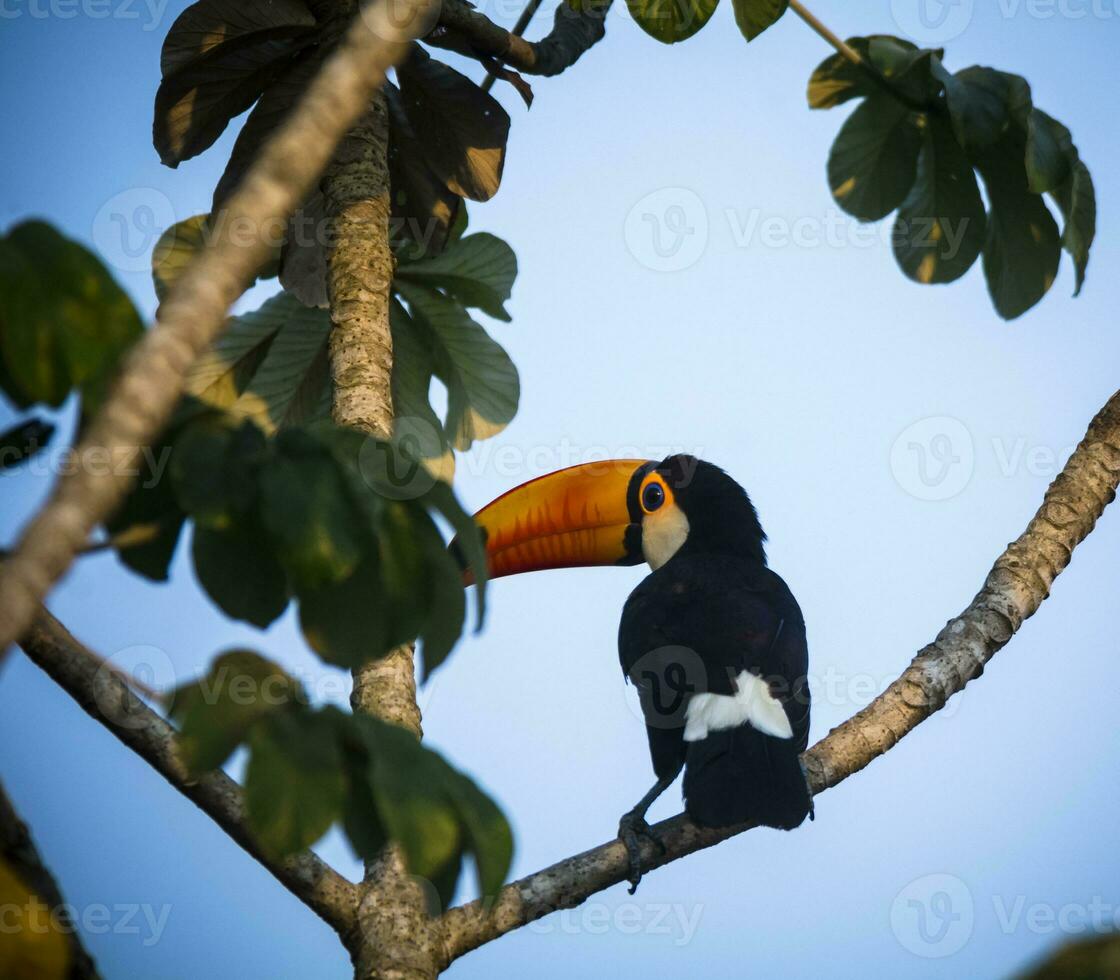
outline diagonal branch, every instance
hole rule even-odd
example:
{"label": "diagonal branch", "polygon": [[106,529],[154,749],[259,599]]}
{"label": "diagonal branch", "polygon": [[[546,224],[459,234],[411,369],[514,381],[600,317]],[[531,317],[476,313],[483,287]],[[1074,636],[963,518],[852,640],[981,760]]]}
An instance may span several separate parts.
{"label": "diagonal branch", "polygon": [[521,72],[542,76],[554,76],[574,65],[585,53],[605,36],[605,21],[612,0],[585,0],[578,11],[566,2],[560,3],[556,11],[552,30],[539,42],[530,42],[521,37],[516,29],[512,32],[496,24],[464,0],[443,0],[437,30],[423,39],[427,43],[477,57],[495,59]]}
{"label": "diagonal branch", "polygon": [[[1120,483],[1120,395],[1117,391],[1090,424],[1086,436],[1047,491],[1041,507],[1022,535],[998,558],[977,595],[961,614],[948,622],[933,642],[921,650],[903,673],[878,698],[811,748],[803,758],[811,790],[817,795],[859,771],[887,751],[966,686],[1040,606],[1055,579],[1070,561],[1073,550],[1090,532]],[[627,878],[627,854],[621,842],[614,841],[565,860],[505,887],[494,903],[478,901],[451,910],[442,918],[447,962],[555,910],[577,906],[593,894]],[[657,867],[741,833],[751,827],[702,831],[681,815],[656,825],[667,846],[663,856],[646,843],[643,856],[649,867]]]}
{"label": "diagonal branch", "polygon": [[295,895],[342,935],[354,928],[358,897],[357,888],[308,850],[280,862],[267,858],[258,848],[246,821],[241,787],[223,772],[215,771],[193,779],[179,761],[174,748],[174,728],[136,697],[116,672],[106,669],[103,661],[71,635],[51,614],[43,609],[19,642],[29,658],[51,676],[83,709],[166,778],[176,789],[206,812],[216,823]]}
{"label": "diagonal branch", "polygon": [[[199,353],[222,331],[228,310],[270,255],[268,235],[262,233],[278,217],[287,218],[301,202],[329,160],[338,141],[363,111],[389,69],[405,53],[413,25],[417,27],[432,0],[392,0],[392,11],[384,1],[363,10],[275,136],[270,139],[227,204],[228,218],[171,290],[161,307],[158,321],[130,353],[121,378],[79,444],[75,458],[83,460],[90,449],[121,459],[149,444],[166,423],[182,391],[186,372]],[[95,526],[110,514],[130,487],[132,466],[107,468],[79,467],[59,479],[47,504],[25,530],[15,553],[0,566],[0,653],[24,633],[54,582],[65,572]]]}

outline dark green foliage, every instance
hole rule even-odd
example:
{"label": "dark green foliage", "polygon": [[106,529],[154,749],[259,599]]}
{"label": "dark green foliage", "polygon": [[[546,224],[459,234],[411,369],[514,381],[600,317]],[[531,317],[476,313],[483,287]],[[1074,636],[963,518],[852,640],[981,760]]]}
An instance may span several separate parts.
{"label": "dark green foliage", "polygon": [[178,752],[189,769],[196,774],[222,765],[240,744],[249,749],[245,786],[249,820],[264,851],[279,858],[315,843],[336,822],[340,823],[358,856],[372,859],[390,839],[400,844],[410,871],[431,881],[444,908],[450,901],[466,856],[475,862],[484,894],[494,895],[506,877],[512,858],[512,833],[498,806],[469,779],[403,729],[367,716],[352,716],[333,707],[310,708],[301,685],[280,668],[256,654],[238,650],[218,656],[206,676],[177,689],[170,713],[179,722]]}
{"label": "dark green foliage", "polygon": [[[829,182],[839,206],[864,221],[876,220],[898,208],[893,240],[896,259],[906,276],[925,284],[948,283],[962,276],[982,253],[984,271],[995,310],[1005,319],[1016,318],[1040,301],[1055,280],[1061,247],[1073,257],[1077,293],[1082,285],[1095,230],[1096,208],[1093,182],[1065,126],[1033,106],[1029,84],[1020,77],[977,65],[952,74],[941,64],[941,50],[920,50],[901,39],[879,36],[848,41],[863,61],[858,67],[838,54],[826,59],[810,78],[808,98],[812,108],[830,108],[855,98],[866,99],[844,123],[829,155]],[[1061,233],[1042,195],[1049,194],[1066,223]],[[975,176],[982,176],[989,204],[986,211]]]}
{"label": "dark green foliage", "polygon": [[[299,603],[301,625],[312,648],[330,663],[351,668],[419,636],[426,675],[444,660],[463,630],[465,595],[461,572],[432,518],[437,513],[454,527],[463,553],[486,576],[480,533],[469,516],[460,508],[448,486],[433,477],[401,447],[325,423],[311,427],[289,427],[267,439],[251,420],[207,410],[182,423],[174,434],[166,479],[136,491],[126,500],[126,510],[177,530],[187,516],[194,521],[192,553],[197,579],[213,601],[228,615],[264,628],[282,613],[293,596]],[[132,562],[133,569],[154,578],[164,577],[171,551],[159,551],[162,561]],[[387,473],[412,474],[409,480],[387,481]],[[134,549],[125,546],[120,553],[127,561]]]}
{"label": "dark green foliage", "polygon": [[0,434],[0,471],[16,466],[26,461],[45,448],[53,436],[56,427],[40,418],[31,417],[14,425]]}
{"label": "dark green foliage", "polygon": [[41,221],[27,221],[11,229],[0,241],[0,383],[6,396],[20,409],[38,403],[58,408],[75,388],[80,394],[83,423],[98,408],[125,352],[144,332],[140,318],[131,302],[96,256]]}

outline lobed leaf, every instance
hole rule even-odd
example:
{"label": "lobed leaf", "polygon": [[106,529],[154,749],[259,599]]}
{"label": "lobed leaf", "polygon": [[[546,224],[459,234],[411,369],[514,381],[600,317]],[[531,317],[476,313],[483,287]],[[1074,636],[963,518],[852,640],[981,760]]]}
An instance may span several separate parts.
{"label": "lobed leaf", "polygon": [[710,19],[718,4],[718,0],[627,0],[628,9],[638,26],[653,38],[666,44],[679,42],[696,34]]}

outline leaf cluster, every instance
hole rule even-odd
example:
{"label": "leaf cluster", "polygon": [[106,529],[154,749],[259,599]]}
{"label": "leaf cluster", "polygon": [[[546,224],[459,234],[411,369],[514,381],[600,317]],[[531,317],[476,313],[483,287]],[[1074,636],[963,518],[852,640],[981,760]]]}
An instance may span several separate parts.
{"label": "leaf cluster", "polygon": [[[436,517],[453,527],[461,552],[475,570],[485,570],[480,531],[446,484],[432,476],[399,444],[384,442],[326,422],[285,428],[268,437],[253,420],[188,402],[167,435],[163,452],[170,454],[165,474],[142,477],[110,524],[110,528],[155,527],[157,534],[141,546],[125,543],[118,554],[131,569],[153,580],[165,579],[184,522],[193,521],[191,555],[195,573],[206,594],[229,616],[264,628],[281,615],[293,598],[298,604],[300,626],[309,645],[326,663],[353,668],[419,636],[426,676],[446,658],[463,630],[466,602],[460,566],[445,544]],[[478,619],[483,619],[484,588],[478,589]]]}
{"label": "leaf cluster", "polygon": [[[862,221],[877,221],[897,210],[892,238],[894,255],[905,276],[923,284],[946,284],[962,277],[979,256],[995,310],[1005,319],[1016,318],[1040,301],[1054,281],[1063,247],[1073,260],[1077,293],[1081,289],[1095,232],[1096,206],[1092,179],[1065,126],[1033,105],[1030,85],[1020,76],[977,65],[951,74],[942,63],[942,50],[920,49],[899,38],[881,35],[848,40],[861,59],[859,66],[838,54],[826,59],[809,79],[808,98],[811,108],[830,108],[859,98],[860,103],[842,125],[827,160],[829,184],[838,206]],[[1060,231],[1046,197],[1062,217],[1064,226]]]}
{"label": "leaf cluster", "polygon": [[223,765],[240,745],[248,749],[245,785],[248,820],[263,851],[278,859],[314,844],[337,822],[361,859],[373,859],[390,840],[399,844],[410,872],[431,882],[441,908],[449,905],[465,859],[473,859],[484,895],[495,894],[509,871],[513,846],[511,829],[496,804],[468,778],[404,729],[368,716],[348,714],[332,706],[312,708],[301,684],[278,666],[250,650],[231,650],[217,657],[206,675],[175,690],[170,711],[179,724],[178,752],[186,767],[195,775]]}

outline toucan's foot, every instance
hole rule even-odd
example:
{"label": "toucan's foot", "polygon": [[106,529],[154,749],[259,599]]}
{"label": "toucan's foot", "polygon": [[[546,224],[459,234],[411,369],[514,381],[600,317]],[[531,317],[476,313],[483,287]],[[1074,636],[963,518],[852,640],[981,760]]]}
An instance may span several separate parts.
{"label": "toucan's foot", "polygon": [[663,855],[666,851],[666,846],[660,835],[650,826],[642,814],[633,809],[621,817],[619,824],[618,836],[626,846],[629,862],[629,870],[628,879],[630,883],[629,894],[634,895],[642,877],[640,837],[652,842]]}
{"label": "toucan's foot", "polygon": [[813,795],[808,772],[803,762],[799,759],[799,764],[806,787],[808,795],[808,816],[810,821],[815,821],[815,808]]}

